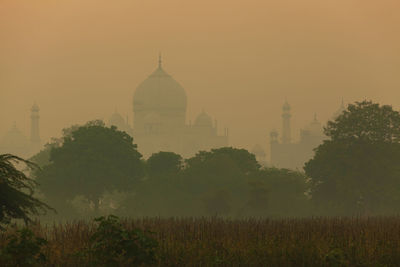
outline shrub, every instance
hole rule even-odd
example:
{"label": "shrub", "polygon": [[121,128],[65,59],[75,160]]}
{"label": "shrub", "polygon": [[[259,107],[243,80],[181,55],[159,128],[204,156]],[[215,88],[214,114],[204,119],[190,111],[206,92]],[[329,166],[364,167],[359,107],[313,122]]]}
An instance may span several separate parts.
{"label": "shrub", "polygon": [[41,266],[45,261],[46,263],[46,258],[42,251],[44,246],[47,245],[47,241],[43,238],[37,237],[34,234],[31,230],[27,228],[23,228],[23,229],[16,231],[16,233],[9,236],[7,239],[6,245],[0,250],[0,266]]}
{"label": "shrub", "polygon": [[139,229],[129,230],[123,227],[117,216],[110,215],[107,217],[101,217],[94,219],[98,224],[97,228],[90,238],[89,256],[92,263],[103,266],[126,266],[146,264],[152,264],[155,260],[155,249],[158,245],[158,243],[146,233]]}

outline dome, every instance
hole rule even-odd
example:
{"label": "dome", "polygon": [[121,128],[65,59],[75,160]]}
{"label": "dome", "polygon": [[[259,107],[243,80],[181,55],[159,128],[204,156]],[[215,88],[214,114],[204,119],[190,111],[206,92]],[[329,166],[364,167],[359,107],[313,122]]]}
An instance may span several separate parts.
{"label": "dome", "polygon": [[146,79],[138,86],[134,94],[133,103],[133,108],[134,112],[139,111],[171,111],[186,112],[187,100],[186,94],[184,88],[168,74],[163,69],[160,63],[158,68]]}
{"label": "dome", "polygon": [[118,112],[114,112],[114,113],[109,120],[109,125],[111,125],[115,126],[120,129],[123,129],[125,125],[125,122],[123,118]]}
{"label": "dome", "polygon": [[26,148],[29,146],[29,142],[25,135],[17,128],[15,122],[13,126],[6,134],[1,141],[1,146],[8,149],[21,148]]}
{"label": "dome", "polygon": [[321,124],[317,119],[316,115],[314,115],[314,120],[304,129],[307,131],[311,134],[317,136],[319,136],[323,134],[323,129]]}
{"label": "dome", "polygon": [[195,126],[208,127],[212,127],[212,119],[208,114],[203,111],[201,114],[199,114],[195,120]]}

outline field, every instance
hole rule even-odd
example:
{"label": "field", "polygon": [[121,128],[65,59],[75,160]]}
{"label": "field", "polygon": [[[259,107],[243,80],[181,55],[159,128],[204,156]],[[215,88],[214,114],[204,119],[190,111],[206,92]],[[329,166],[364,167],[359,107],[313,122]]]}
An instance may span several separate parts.
{"label": "field", "polygon": [[[319,218],[297,219],[255,219],[233,220],[217,218],[187,218],[181,219],[147,218],[127,220],[122,220],[123,225],[129,229],[138,228],[154,231],[153,237],[158,241],[159,245],[156,251],[157,262],[154,266],[400,266],[400,217],[371,217],[369,218]],[[38,224],[31,229],[38,235],[46,238],[49,242],[45,248],[44,253],[48,259],[47,266],[73,266],[86,265],[76,256],[87,247],[89,237],[94,230],[95,224],[91,222],[77,221],[51,226],[42,226]],[[6,236],[12,233],[1,234],[0,245],[4,244]]]}

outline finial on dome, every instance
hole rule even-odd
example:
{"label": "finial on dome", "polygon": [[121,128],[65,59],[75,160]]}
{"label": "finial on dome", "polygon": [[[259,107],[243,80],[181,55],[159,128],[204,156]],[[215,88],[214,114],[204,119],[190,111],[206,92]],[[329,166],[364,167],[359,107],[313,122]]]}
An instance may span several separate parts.
{"label": "finial on dome", "polygon": [[162,59],[161,52],[159,52],[158,66],[161,70],[162,66]]}
{"label": "finial on dome", "polygon": [[318,114],[314,113],[314,122],[318,121],[317,120],[317,115]]}

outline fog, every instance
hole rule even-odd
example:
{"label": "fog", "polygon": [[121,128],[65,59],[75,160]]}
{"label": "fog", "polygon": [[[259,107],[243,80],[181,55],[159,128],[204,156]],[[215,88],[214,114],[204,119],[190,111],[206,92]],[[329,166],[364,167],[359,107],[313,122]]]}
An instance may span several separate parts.
{"label": "fog", "polygon": [[281,109],[286,97],[292,108],[292,128],[294,139],[298,139],[299,130],[313,119],[314,112],[322,122],[330,119],[339,106],[342,98],[347,103],[365,99],[392,105],[398,110],[400,103],[400,18],[398,14],[400,2],[393,0],[372,1],[368,0],[335,1],[331,0],[218,1],[148,0],[144,1],[62,0],[56,1],[0,0],[0,135],[6,133],[14,122],[28,137],[30,108],[35,100],[40,107],[42,141],[47,141],[54,136],[60,136],[62,128],[94,119],[108,119],[115,110],[132,119],[132,97],[138,84],[156,69],[158,54],[162,52],[164,69],[185,87],[188,100],[188,112],[187,121],[192,120],[204,109],[224,127],[230,128],[230,146],[249,148],[258,143],[267,148],[269,130],[281,128]]}

